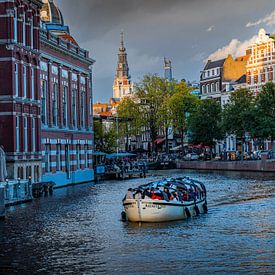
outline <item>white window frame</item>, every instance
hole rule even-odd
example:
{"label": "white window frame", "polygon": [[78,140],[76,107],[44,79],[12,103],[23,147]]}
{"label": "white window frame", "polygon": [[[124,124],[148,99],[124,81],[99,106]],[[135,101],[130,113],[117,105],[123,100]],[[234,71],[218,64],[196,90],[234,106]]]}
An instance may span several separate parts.
{"label": "white window frame", "polygon": [[25,152],[28,152],[28,118],[26,117],[24,117],[23,121],[24,119],[24,148]]}
{"label": "white window frame", "polygon": [[18,63],[15,63],[14,72],[15,88],[15,96],[18,97],[19,95],[19,73],[18,69],[19,71],[19,67]]}
{"label": "white window frame", "polygon": [[32,151],[35,152],[36,152],[36,119],[34,118],[32,118]]}
{"label": "white window frame", "polygon": [[24,63],[23,68],[23,98],[26,98],[27,96],[27,67]]}
{"label": "white window frame", "polygon": [[16,118],[16,125],[15,123],[16,131],[16,152],[19,152],[20,150],[20,119],[17,115]]}
{"label": "white window frame", "polygon": [[14,27],[13,32],[14,30],[14,42],[17,43],[18,41],[18,21],[17,12],[17,8],[15,8],[14,11],[14,15],[13,22],[14,26],[12,27]]}

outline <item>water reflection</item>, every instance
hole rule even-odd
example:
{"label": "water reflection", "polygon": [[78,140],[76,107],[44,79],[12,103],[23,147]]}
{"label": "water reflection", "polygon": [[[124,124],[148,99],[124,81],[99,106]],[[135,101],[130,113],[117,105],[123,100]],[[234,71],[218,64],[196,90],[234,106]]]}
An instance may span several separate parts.
{"label": "water reflection", "polygon": [[209,213],[188,220],[155,224],[124,223],[120,222],[121,200],[128,187],[134,186],[167,176],[183,176],[183,171],[162,171],[157,173],[149,179],[135,179],[131,181],[105,182],[95,185],[89,184],[72,187],[55,191],[54,196],[40,199],[26,205],[9,209],[7,220],[0,223],[0,273],[39,273],[43,274],[62,273],[73,273],[77,274],[102,273],[114,274],[153,273],[169,274],[173,273],[200,274],[208,272],[229,273],[272,273],[274,266],[274,208],[275,188],[274,181],[268,176],[244,174],[240,173],[212,173],[185,171],[184,174],[205,182],[208,191]]}

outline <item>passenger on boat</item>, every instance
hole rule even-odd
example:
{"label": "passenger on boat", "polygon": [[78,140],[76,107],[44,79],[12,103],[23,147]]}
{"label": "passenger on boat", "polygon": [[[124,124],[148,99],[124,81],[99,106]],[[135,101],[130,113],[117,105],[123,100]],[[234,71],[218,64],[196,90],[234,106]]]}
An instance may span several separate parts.
{"label": "passenger on boat", "polygon": [[163,195],[163,199],[167,201],[169,201],[171,196],[171,195],[167,187],[165,187],[162,193]]}
{"label": "passenger on boat", "polygon": [[177,192],[172,192],[171,195],[171,200],[174,201],[179,201],[178,196],[176,193]]}
{"label": "passenger on boat", "polygon": [[183,199],[184,201],[188,201],[188,195],[187,191],[184,191],[183,194]]}
{"label": "passenger on boat", "polygon": [[155,191],[154,189],[152,190],[151,188],[151,194],[152,194],[151,198],[155,200],[162,200],[163,198],[162,194],[159,190],[158,187]]}
{"label": "passenger on boat", "polygon": [[139,188],[134,195],[134,198],[137,199],[142,199],[142,192]]}
{"label": "passenger on boat", "polygon": [[149,188],[148,188],[144,190],[143,195],[143,199],[150,199],[151,197],[151,193]]}
{"label": "passenger on boat", "polygon": [[125,199],[133,199],[134,198],[133,193],[133,189],[131,188],[129,188],[126,194]]}

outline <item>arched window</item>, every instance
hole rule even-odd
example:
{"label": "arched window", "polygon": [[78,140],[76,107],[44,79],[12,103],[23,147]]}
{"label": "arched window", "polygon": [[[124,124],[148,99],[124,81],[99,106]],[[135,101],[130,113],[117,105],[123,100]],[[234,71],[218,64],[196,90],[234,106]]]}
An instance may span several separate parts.
{"label": "arched window", "polygon": [[205,91],[205,85],[202,85],[202,92],[204,95]]}
{"label": "arched window", "polygon": [[209,93],[210,91],[210,84],[207,84],[206,88],[207,86],[206,90],[206,93]]}
{"label": "arched window", "polygon": [[18,22],[17,18],[18,20],[17,12],[17,8],[15,8],[14,11],[14,18],[13,23],[14,27],[13,25],[14,29],[14,42],[17,43],[18,39],[17,40],[18,34]]}
{"label": "arched window", "polygon": [[22,30],[23,28],[22,37],[22,42],[23,46],[26,46],[26,15],[24,12],[22,19]]}

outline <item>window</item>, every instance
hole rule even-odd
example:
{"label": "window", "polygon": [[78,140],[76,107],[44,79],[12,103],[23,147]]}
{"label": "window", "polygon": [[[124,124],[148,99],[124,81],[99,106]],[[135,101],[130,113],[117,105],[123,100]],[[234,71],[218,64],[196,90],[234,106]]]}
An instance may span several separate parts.
{"label": "window", "polygon": [[36,152],[36,125],[35,125],[36,123],[35,118],[32,118],[32,151],[35,152]]}
{"label": "window", "polygon": [[85,168],[88,168],[88,146],[86,143],[84,147],[85,157]]}
{"label": "window", "polygon": [[210,91],[210,86],[211,85],[207,84],[206,89],[206,93],[209,93]]}
{"label": "window", "polygon": [[15,7],[14,14],[13,22],[14,32],[14,41],[16,44],[18,40],[17,36],[18,38],[18,25],[17,14],[17,10]]}
{"label": "window", "polygon": [[210,74],[210,71],[207,71],[207,75],[209,78]]}
{"label": "window", "polygon": [[213,82],[211,85],[211,92],[215,92],[216,91],[215,86],[215,84]]}
{"label": "window", "polygon": [[213,68],[212,72],[212,76],[216,75],[215,74],[215,70]]}
{"label": "window", "polygon": [[16,152],[19,152],[20,150],[20,120],[18,116],[16,116]]}
{"label": "window", "polygon": [[25,64],[23,67],[23,98],[26,98],[27,94],[27,68]]}
{"label": "window", "polygon": [[34,84],[35,80],[35,72],[34,68],[31,68],[31,99],[34,100],[35,98],[35,90],[34,92],[35,88],[35,82]]}
{"label": "window", "polygon": [[219,89],[219,82],[216,82],[216,90],[218,93]]}
{"label": "window", "polygon": [[22,26],[23,31],[22,34],[22,42],[23,46],[26,46],[26,16],[25,14],[23,15]]}
{"label": "window", "polygon": [[81,127],[84,128],[85,128],[85,91],[82,91],[81,94]]}
{"label": "window", "polygon": [[77,104],[76,106],[77,102],[77,90],[73,89],[72,92],[72,124],[74,128],[76,127],[77,123]]}
{"label": "window", "polygon": [[67,99],[68,93],[68,87],[66,86],[64,86],[63,93],[63,126],[66,127],[67,127],[68,115]]}
{"label": "window", "polygon": [[15,86],[15,96],[18,97],[19,93],[19,78],[18,69],[18,65],[16,62],[14,70],[15,76],[14,74]]}
{"label": "window", "polygon": [[46,125],[47,121],[47,117],[46,102],[47,86],[47,82],[44,80],[42,80],[41,83],[42,88],[41,95],[41,120],[42,124]]}
{"label": "window", "polygon": [[58,124],[58,84],[56,83],[54,83],[52,95],[52,108],[53,122],[53,126],[57,126]]}
{"label": "window", "polygon": [[31,19],[30,22],[30,45],[33,50],[34,47],[34,30],[33,23],[33,19]]}
{"label": "window", "polygon": [[76,162],[77,169],[80,169],[80,144],[77,144],[76,146],[76,150],[77,164]]}
{"label": "window", "polygon": [[56,170],[59,171],[61,170],[61,144],[57,144],[56,149]]}
{"label": "window", "polygon": [[28,152],[28,121],[27,117],[24,117],[24,144],[25,152]]}
{"label": "window", "polygon": [[202,92],[204,95],[205,91],[205,85],[202,85]]}
{"label": "window", "polygon": [[50,171],[50,144],[46,144],[45,147],[45,171],[48,172]]}
{"label": "window", "polygon": [[71,170],[70,163],[70,150],[69,145],[65,145],[65,165],[67,177],[68,180],[70,177],[70,170],[71,172],[70,168]]}

